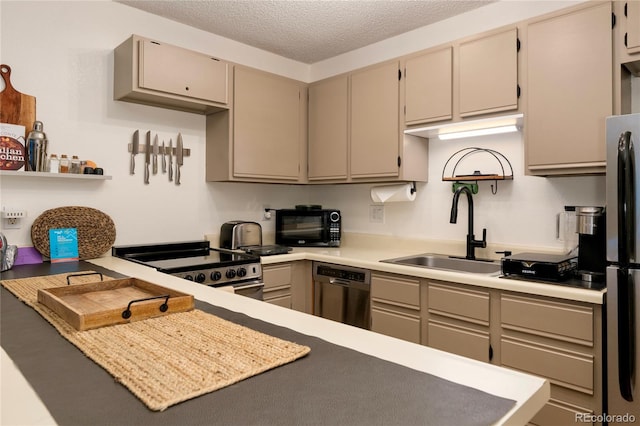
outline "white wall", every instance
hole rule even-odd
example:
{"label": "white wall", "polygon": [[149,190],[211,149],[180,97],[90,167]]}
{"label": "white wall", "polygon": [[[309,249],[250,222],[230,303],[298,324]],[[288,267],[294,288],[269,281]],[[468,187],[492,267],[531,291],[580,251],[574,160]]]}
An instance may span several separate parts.
{"label": "white wall", "polygon": [[[346,187],[324,186],[314,191],[322,203],[342,209],[346,228],[352,231],[422,239],[455,240],[464,241],[467,233],[467,202],[465,196],[461,199],[457,224],[449,224],[452,201],[452,182],[442,182],[443,167],[450,156],[459,150],[468,147],[491,148],[505,155],[514,168],[514,181],[499,181],[496,194],[492,195],[491,186],[494,182],[480,182],[478,194],[473,196],[476,238],[481,238],[483,228],[487,228],[487,239],[490,244],[509,247],[516,245],[556,248],[562,247],[562,243],[556,241],[556,214],[563,210],[565,205],[604,205],[604,177],[547,178],[524,176],[524,155],[520,133],[488,136],[456,141],[429,141],[429,183],[417,185],[417,196],[414,202],[389,203],[384,205],[385,219],[383,224],[369,222],[369,206],[374,204],[369,195],[371,185],[358,185]],[[474,154],[461,165],[463,174],[479,170],[485,173],[500,172],[497,162],[487,154]]]}
{"label": "white wall", "polygon": [[[31,245],[30,226],[33,220],[46,209],[69,205],[84,205],[100,209],[114,218],[117,229],[117,244],[187,240],[217,232],[221,223],[231,219],[260,220],[263,205],[280,208],[302,203],[316,203],[343,210],[345,230],[409,237],[463,240],[466,233],[466,207],[461,208],[459,224],[448,224],[451,194],[449,185],[440,181],[442,167],[449,155],[461,147],[472,145],[486,146],[502,152],[513,162],[515,181],[499,183],[498,194],[492,196],[488,184],[483,184],[475,199],[477,236],[486,226],[490,242],[555,248],[555,215],[566,204],[604,204],[603,177],[554,178],[550,179],[523,176],[523,147],[519,134],[451,143],[431,142],[429,184],[418,184],[418,196],[415,202],[385,206],[385,224],[369,223],[369,185],[303,186],[232,183],[206,183],[204,179],[205,116],[113,101],[113,49],[133,33],[154,38],[304,81],[311,81],[406,53],[406,49],[417,50],[460,37],[478,25],[485,27],[499,26],[564,6],[573,2],[500,2],[431,28],[427,27],[312,66],[305,65],[110,1],[36,2],[2,0],[0,4],[0,62],[12,66],[12,83],[17,90],[37,97],[37,119],[43,121],[52,153],[73,155],[96,161],[113,180],[96,182],[2,177],[0,184],[0,206],[27,209],[28,215],[21,230],[2,230],[12,244]],[[187,148],[192,150],[182,169],[182,185],[178,187],[169,183],[164,175],[151,176],[150,186],[142,183],[143,156],[138,155],[136,176],[129,176],[127,146],[135,129],[157,133],[167,141],[181,131]],[[266,232],[274,231],[272,222],[261,222]],[[634,86],[634,97],[640,95],[637,82]]]}
{"label": "white wall", "polygon": [[[20,230],[2,230],[12,244],[31,245],[30,225],[45,209],[69,205],[83,205],[100,209],[112,217],[116,225],[118,244],[199,239],[206,233],[217,232],[221,223],[231,219],[258,219],[263,202],[285,205],[307,200],[305,187],[235,184],[206,184],[205,179],[205,116],[113,101],[113,49],[133,33],[159,39],[174,44],[304,80],[308,73],[308,66],[110,1],[26,2],[1,1],[0,5],[1,21],[1,63],[12,66],[12,83],[16,90],[37,97],[37,119],[42,121],[50,144],[49,153],[78,155],[83,159],[92,159],[114,179],[107,181],[72,181],[2,177],[0,184],[0,206],[27,209],[28,217]],[[182,132],[186,149],[191,148],[191,156],[184,160],[181,187],[170,184],[165,175],[151,176],[149,185],[143,185],[143,155],[137,155],[136,175],[129,176],[127,146],[135,129],[157,133],[168,143],[171,136],[175,145],[177,132]]]}

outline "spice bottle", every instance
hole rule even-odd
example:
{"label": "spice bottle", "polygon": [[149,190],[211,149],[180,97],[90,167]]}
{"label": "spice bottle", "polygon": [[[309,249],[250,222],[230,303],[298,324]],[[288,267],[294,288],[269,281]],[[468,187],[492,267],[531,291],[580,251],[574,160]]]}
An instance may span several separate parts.
{"label": "spice bottle", "polygon": [[69,173],[70,162],[66,154],[63,154],[60,159],[60,173]]}
{"label": "spice bottle", "polygon": [[48,162],[47,170],[51,173],[59,173],[60,166],[60,162],[56,154],[51,154],[51,155]]}
{"label": "spice bottle", "polygon": [[77,174],[81,173],[80,172],[80,161],[78,157],[79,156],[73,155],[71,161],[70,169],[70,173]]}

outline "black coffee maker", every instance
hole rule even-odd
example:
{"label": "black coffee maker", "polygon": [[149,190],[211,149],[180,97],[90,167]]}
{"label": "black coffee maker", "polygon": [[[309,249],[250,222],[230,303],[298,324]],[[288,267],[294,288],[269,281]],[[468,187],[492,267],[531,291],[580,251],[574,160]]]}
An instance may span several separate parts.
{"label": "black coffee maker", "polygon": [[606,269],[606,235],[605,228],[606,224],[604,207],[583,206],[585,207],[576,207],[576,217],[579,249],[578,254],[578,275],[581,280],[591,282],[604,282]]}

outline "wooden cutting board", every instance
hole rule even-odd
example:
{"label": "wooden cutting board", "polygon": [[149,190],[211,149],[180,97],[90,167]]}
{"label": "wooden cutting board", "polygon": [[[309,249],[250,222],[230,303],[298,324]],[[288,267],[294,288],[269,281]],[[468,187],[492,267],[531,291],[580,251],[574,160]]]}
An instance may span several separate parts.
{"label": "wooden cutting board", "polygon": [[0,94],[0,122],[5,123],[21,125],[25,127],[25,140],[28,133],[32,130],[34,122],[36,118],[36,97],[18,92],[12,85],[10,80],[11,72],[11,68],[3,63],[0,67],[0,73],[5,84],[5,89]]}

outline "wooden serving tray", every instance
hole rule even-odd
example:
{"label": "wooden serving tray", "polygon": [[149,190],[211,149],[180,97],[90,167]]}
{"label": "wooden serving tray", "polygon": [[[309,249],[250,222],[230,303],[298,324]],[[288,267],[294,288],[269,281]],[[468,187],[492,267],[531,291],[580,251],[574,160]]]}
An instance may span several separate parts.
{"label": "wooden serving tray", "polygon": [[192,295],[173,290],[135,278],[112,280],[38,290],[38,302],[46,306],[55,312],[76,329],[80,331],[145,319],[180,312],[188,311],[194,309],[194,299]]}

